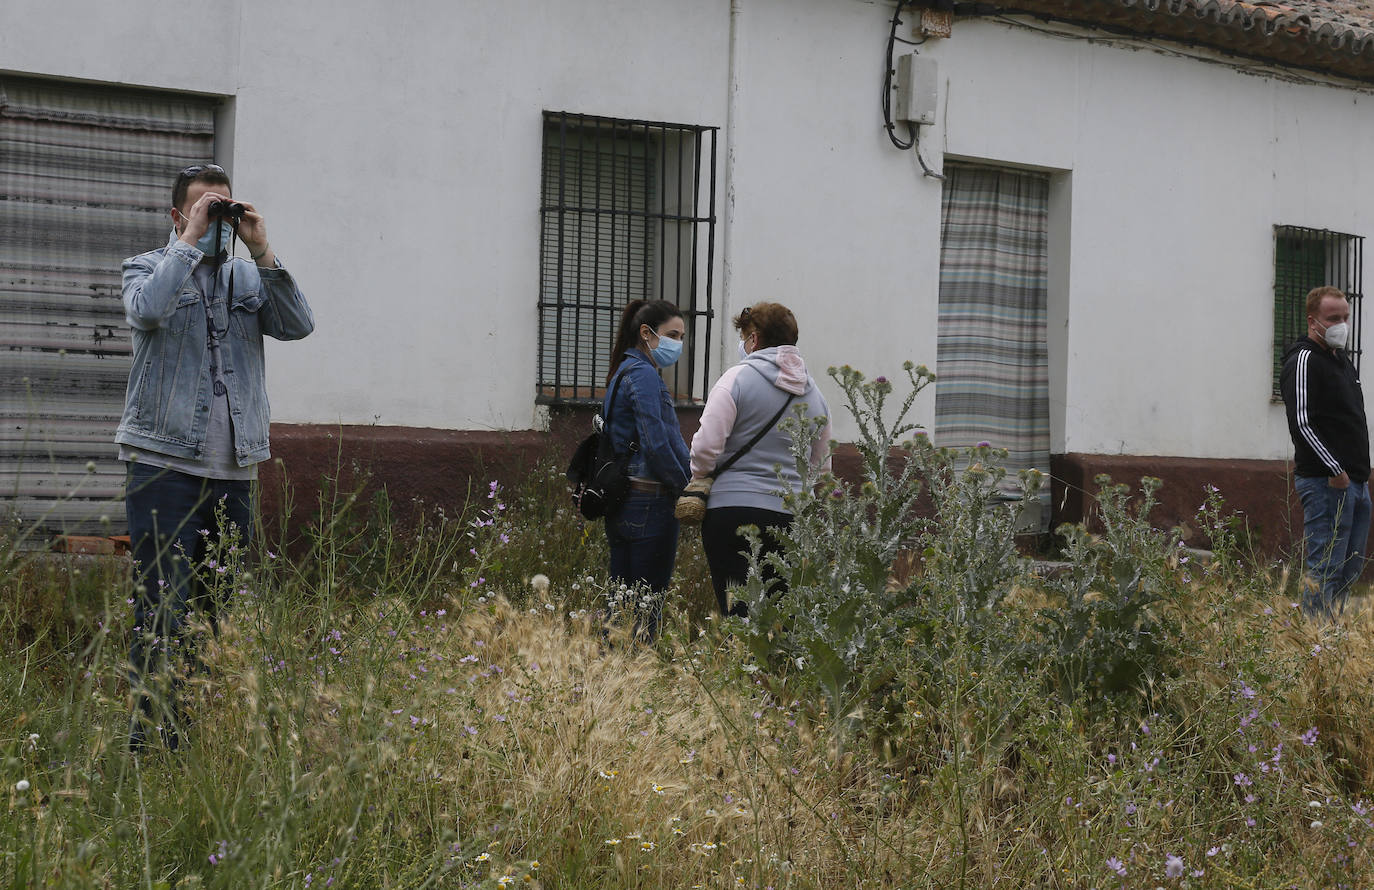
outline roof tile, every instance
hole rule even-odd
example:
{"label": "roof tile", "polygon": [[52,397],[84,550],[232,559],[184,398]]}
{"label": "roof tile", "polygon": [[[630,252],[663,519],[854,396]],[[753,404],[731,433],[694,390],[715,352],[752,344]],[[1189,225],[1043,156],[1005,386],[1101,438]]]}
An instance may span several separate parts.
{"label": "roof tile", "polygon": [[[993,4],[1004,13],[1022,13],[1198,44],[1283,65],[1374,82],[1374,0],[1137,0],[1008,0]],[[942,0],[918,0],[919,5],[935,5]]]}

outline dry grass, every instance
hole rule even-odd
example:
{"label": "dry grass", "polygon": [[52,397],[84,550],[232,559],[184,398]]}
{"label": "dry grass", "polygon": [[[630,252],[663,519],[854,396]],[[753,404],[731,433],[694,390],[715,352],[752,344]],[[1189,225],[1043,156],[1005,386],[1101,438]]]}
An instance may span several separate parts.
{"label": "dry grass", "polygon": [[377,601],[341,630],[346,643],[366,617],[384,616],[373,639],[394,640],[394,648],[365,665],[348,651],[321,682],[302,684],[323,650],[305,640],[276,666],[263,659],[242,624],[229,628],[209,655],[210,678],[196,678],[197,755],[214,764],[285,755],[303,766],[302,784],[316,793],[339,781],[376,782],[379,794],[401,793],[407,829],[444,839],[449,866],[468,875],[523,874],[531,860],[568,873],[554,885],[575,885],[593,875],[629,886],[686,886],[714,880],[758,886],[849,886],[856,871],[907,871],[909,844],[920,830],[879,786],[872,761],[852,754],[837,758],[826,730],[813,726],[800,703],[776,700],[762,679],[742,670],[742,648],[714,632],[648,649],[615,630],[608,636],[583,613],[571,617],[542,606],[521,611],[498,597],[449,621],[447,615],[407,616],[399,603]]}
{"label": "dry grass", "polygon": [[[1273,677],[1275,718],[1287,725],[1307,729],[1315,727],[1336,780],[1334,784],[1356,794],[1374,788],[1374,668],[1374,612],[1369,594],[1351,599],[1344,616],[1332,623],[1305,620],[1293,599],[1283,594],[1258,599],[1234,596],[1214,589],[1208,593],[1213,602],[1231,600],[1224,609],[1212,609],[1210,620],[1188,622],[1183,631],[1195,644],[1198,655],[1187,663],[1215,691],[1235,686],[1238,664],[1246,654],[1261,660]],[[1281,590],[1287,586],[1285,577],[1276,578],[1274,587]]]}
{"label": "dry grass", "polygon": [[[118,652],[96,667],[100,705],[62,725],[61,694],[28,707],[7,750],[41,794],[10,797],[9,811],[42,855],[44,885],[132,887],[143,874],[205,886],[364,887],[492,886],[504,876],[546,887],[924,887],[965,886],[1259,887],[1360,885],[1372,872],[1363,852],[1333,871],[1346,836],[1310,828],[1309,800],[1321,800],[1326,813],[1367,793],[1374,770],[1374,612],[1362,607],[1336,627],[1303,622],[1288,600],[1199,587],[1182,623],[1189,645],[1170,716],[1147,717],[1153,730],[1089,720],[1061,702],[1032,702],[994,743],[985,737],[997,714],[908,714],[879,754],[852,743],[842,755],[825,723],[823,703],[792,700],[787,679],[751,669],[741,645],[717,627],[690,627],[670,602],[668,635],[656,650],[600,630],[585,613],[564,613],[566,591],[538,590],[521,609],[504,600],[450,602],[437,612],[386,595],[312,616],[273,597],[243,599],[207,659],[209,671],[189,679],[194,743],[183,755],[146,760],[134,786],[119,777],[129,761],[117,751],[124,704],[110,695]],[[1285,743],[1285,784],[1261,801],[1260,826],[1251,829],[1231,775],[1254,769],[1235,736],[1239,677],[1260,690],[1270,743]],[[126,830],[136,790],[149,813],[147,837]],[[1166,856],[1177,853],[1189,863],[1186,881],[1167,881]],[[1047,605],[1028,589],[1015,597],[1020,610]],[[964,759],[951,762],[951,727],[958,727]],[[1104,871],[1107,858],[1118,858],[1130,877]],[[41,736],[31,751],[21,739],[32,729]],[[1314,726],[1315,745],[1300,740]]]}

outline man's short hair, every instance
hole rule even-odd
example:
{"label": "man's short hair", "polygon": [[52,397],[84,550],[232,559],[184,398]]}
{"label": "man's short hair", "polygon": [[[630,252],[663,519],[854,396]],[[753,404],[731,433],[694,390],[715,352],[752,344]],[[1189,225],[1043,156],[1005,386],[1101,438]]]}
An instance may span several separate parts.
{"label": "man's short hair", "polygon": [[1348,299],[1345,293],[1333,286],[1321,286],[1310,290],[1306,297],[1306,315],[1310,317],[1316,317],[1318,313],[1321,302],[1328,297],[1336,298],[1344,301]]}
{"label": "man's short hair", "polygon": [[180,171],[174,183],[172,194],[172,206],[179,210],[186,199],[190,184],[194,182],[200,182],[231,187],[230,179],[224,169],[218,165],[212,164],[198,164],[187,167]]}

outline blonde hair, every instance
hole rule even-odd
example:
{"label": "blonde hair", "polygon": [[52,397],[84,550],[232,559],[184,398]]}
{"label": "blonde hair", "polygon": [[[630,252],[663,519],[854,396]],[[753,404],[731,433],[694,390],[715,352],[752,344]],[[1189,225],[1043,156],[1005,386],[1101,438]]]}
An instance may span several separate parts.
{"label": "blonde hair", "polygon": [[1344,301],[1348,300],[1346,294],[1334,286],[1320,286],[1309,291],[1306,297],[1306,316],[1315,317],[1318,313],[1321,302],[1329,296]]}

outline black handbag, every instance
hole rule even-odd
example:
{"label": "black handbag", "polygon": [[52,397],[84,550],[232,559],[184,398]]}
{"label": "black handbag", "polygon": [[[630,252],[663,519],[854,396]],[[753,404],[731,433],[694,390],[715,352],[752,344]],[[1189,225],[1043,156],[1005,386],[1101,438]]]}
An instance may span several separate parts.
{"label": "black handbag", "polygon": [[623,372],[613,380],[605,420],[598,414],[593,421],[593,432],[579,443],[570,461],[565,474],[572,487],[572,498],[580,513],[587,519],[597,519],[614,515],[623,504],[628,494],[630,481],[627,468],[630,455],[638,451],[638,437],[631,442],[629,451],[623,457],[614,452],[609,429],[605,426],[609,419],[609,406],[613,406],[616,391]]}

